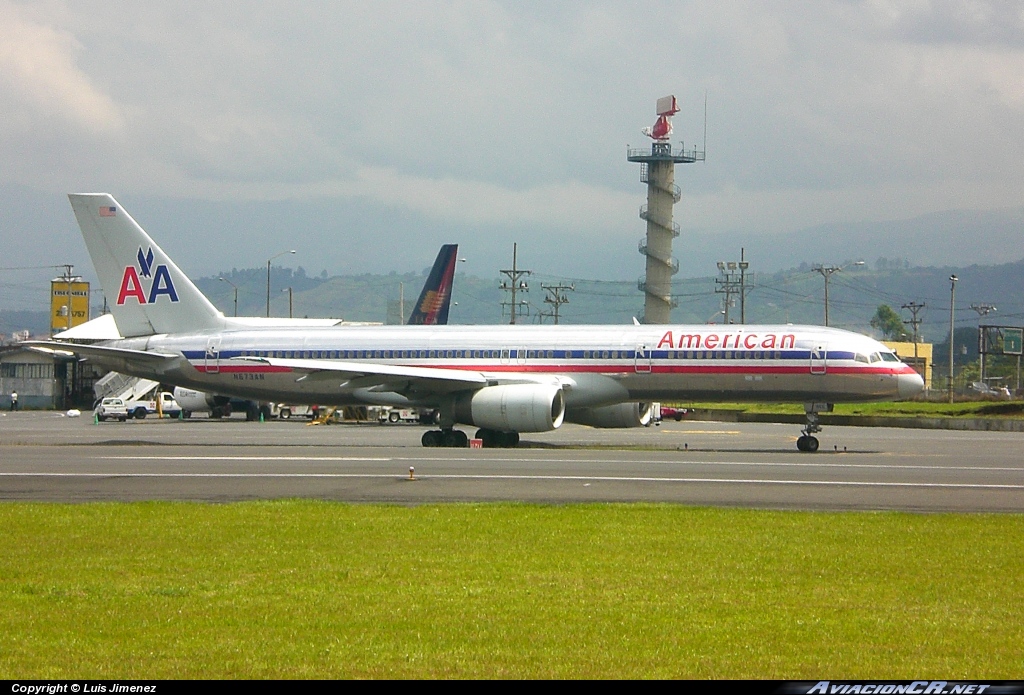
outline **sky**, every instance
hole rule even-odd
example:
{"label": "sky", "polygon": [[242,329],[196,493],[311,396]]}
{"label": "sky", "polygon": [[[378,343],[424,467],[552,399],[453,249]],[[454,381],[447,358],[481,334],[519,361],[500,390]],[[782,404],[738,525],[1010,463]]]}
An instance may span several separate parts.
{"label": "sky", "polygon": [[511,265],[511,244],[518,241],[520,265],[555,276],[633,280],[644,273],[637,247],[646,227],[636,214],[646,198],[637,165],[626,162],[626,147],[647,146],[641,129],[654,123],[656,98],[673,93],[680,101],[673,142],[704,147],[706,103],[706,162],[677,167],[676,180],[684,194],[674,213],[682,231],[674,250],[684,263],[701,246],[743,238],[767,246],[795,231],[825,226],[830,234],[948,211],[991,213],[1024,207],[1024,8],[1012,1],[679,2],[240,2],[0,1],[0,266],[0,285],[10,298],[24,278],[10,269],[72,263],[87,276],[92,272],[65,195],[69,192],[109,191],[191,276],[265,265],[269,257],[294,248],[297,254],[276,261],[317,274],[420,270],[429,265],[441,243],[460,242],[467,272],[488,278]]}

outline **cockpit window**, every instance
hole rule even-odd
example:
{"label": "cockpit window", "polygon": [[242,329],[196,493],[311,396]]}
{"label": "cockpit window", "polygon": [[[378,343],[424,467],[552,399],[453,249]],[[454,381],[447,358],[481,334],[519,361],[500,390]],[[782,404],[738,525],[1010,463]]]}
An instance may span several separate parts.
{"label": "cockpit window", "polygon": [[870,362],[873,363],[880,361],[881,361],[881,357],[879,353],[875,352],[877,353],[872,353],[870,356]]}
{"label": "cockpit window", "polygon": [[859,362],[866,363],[870,362],[868,356],[861,353],[855,353],[855,360]]}
{"label": "cockpit window", "polygon": [[895,354],[891,352],[882,352],[881,355],[883,361],[892,362],[900,362],[899,358]]}

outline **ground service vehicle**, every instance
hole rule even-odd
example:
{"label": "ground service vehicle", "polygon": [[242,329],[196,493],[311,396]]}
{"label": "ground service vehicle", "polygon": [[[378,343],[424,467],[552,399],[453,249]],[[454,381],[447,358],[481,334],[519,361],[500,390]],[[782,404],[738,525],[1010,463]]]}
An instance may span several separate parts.
{"label": "ground service vehicle", "polygon": [[94,412],[97,419],[101,422],[111,419],[116,419],[121,422],[125,422],[128,417],[128,411],[123,401],[118,398],[103,398],[95,405]]}
{"label": "ground service vehicle", "polygon": [[125,406],[132,417],[142,419],[151,414],[161,413],[165,416],[178,417],[181,413],[181,407],[170,392],[163,391],[150,394],[149,398],[130,401],[125,402]]}

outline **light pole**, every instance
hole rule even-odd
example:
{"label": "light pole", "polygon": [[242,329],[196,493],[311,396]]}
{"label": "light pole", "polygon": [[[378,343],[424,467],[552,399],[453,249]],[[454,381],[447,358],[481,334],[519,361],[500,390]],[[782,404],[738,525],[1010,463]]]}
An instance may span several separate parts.
{"label": "light pole", "polygon": [[[820,273],[824,279],[824,324],[827,328],[830,325],[829,320],[829,283],[831,275],[842,270],[851,264],[842,266],[824,266],[820,265],[813,268],[813,270]],[[857,261],[851,265],[860,266],[864,265],[864,261]]]}
{"label": "light pole", "polygon": [[238,305],[238,288],[235,284],[223,277],[219,277],[218,280],[225,282],[231,286],[234,290],[234,316],[237,317]]}
{"label": "light pole", "polygon": [[278,257],[289,254],[295,254],[296,250],[290,250],[288,251],[284,251],[273,256],[267,261],[267,279],[266,302],[266,317],[270,318],[270,297],[271,275],[271,262]]}
{"label": "light pole", "polygon": [[289,299],[289,318],[291,319],[293,316],[293,287],[289,287],[285,289],[282,289],[282,292],[287,292]]}
{"label": "light pole", "polygon": [[949,328],[949,360],[948,403],[953,404],[953,380],[954,358],[954,319],[955,297],[955,289],[958,278],[955,274],[950,276],[951,286],[950,321]]}

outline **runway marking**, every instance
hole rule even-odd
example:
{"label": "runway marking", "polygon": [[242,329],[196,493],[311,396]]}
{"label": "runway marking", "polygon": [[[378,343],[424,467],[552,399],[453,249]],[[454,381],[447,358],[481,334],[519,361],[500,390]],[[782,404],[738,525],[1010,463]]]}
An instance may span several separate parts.
{"label": "runway marking", "polygon": [[[418,476],[418,480],[486,480],[592,482],[707,483],[761,485],[871,487],[1024,490],[1024,485],[1008,484],[936,483],[853,481],[697,478],[605,476],[493,475],[474,474],[435,474]],[[400,474],[324,473],[121,473],[113,472],[103,473],[7,472],[0,473],[0,477],[125,478],[229,478],[372,479],[407,480]]]}
{"label": "runway marking", "polygon": [[394,460],[388,457],[318,457],[296,456],[100,456],[91,458],[95,460],[134,460],[195,461],[345,461],[368,462],[385,462]]}
{"label": "runway marking", "polygon": [[950,466],[895,464],[784,462],[699,461],[675,460],[635,461],[627,459],[590,459],[585,461],[578,459],[530,458],[513,459],[509,458],[452,457],[443,459],[423,458],[408,456],[384,457],[314,457],[292,456],[93,456],[90,460],[146,460],[169,461],[282,461],[327,462],[347,461],[352,462],[395,462],[399,461],[443,463],[456,462],[493,463],[554,463],[619,464],[634,465],[642,463],[667,464],[678,464],[694,466],[720,466],[825,468],[973,471],[1024,472],[1023,467],[965,466]]}
{"label": "runway marking", "polygon": [[944,466],[897,464],[867,464],[771,462],[709,461],[668,460],[633,461],[628,459],[589,459],[585,461],[578,459],[532,459],[490,458],[486,459],[467,457],[440,459],[426,459],[399,456],[391,460],[419,462],[428,461],[441,463],[452,462],[503,463],[576,463],[599,464],[676,464],[696,466],[735,466],[758,467],[797,467],[806,469],[813,467],[824,468],[938,470],[961,471],[981,471],[1024,472],[1024,467]]}

